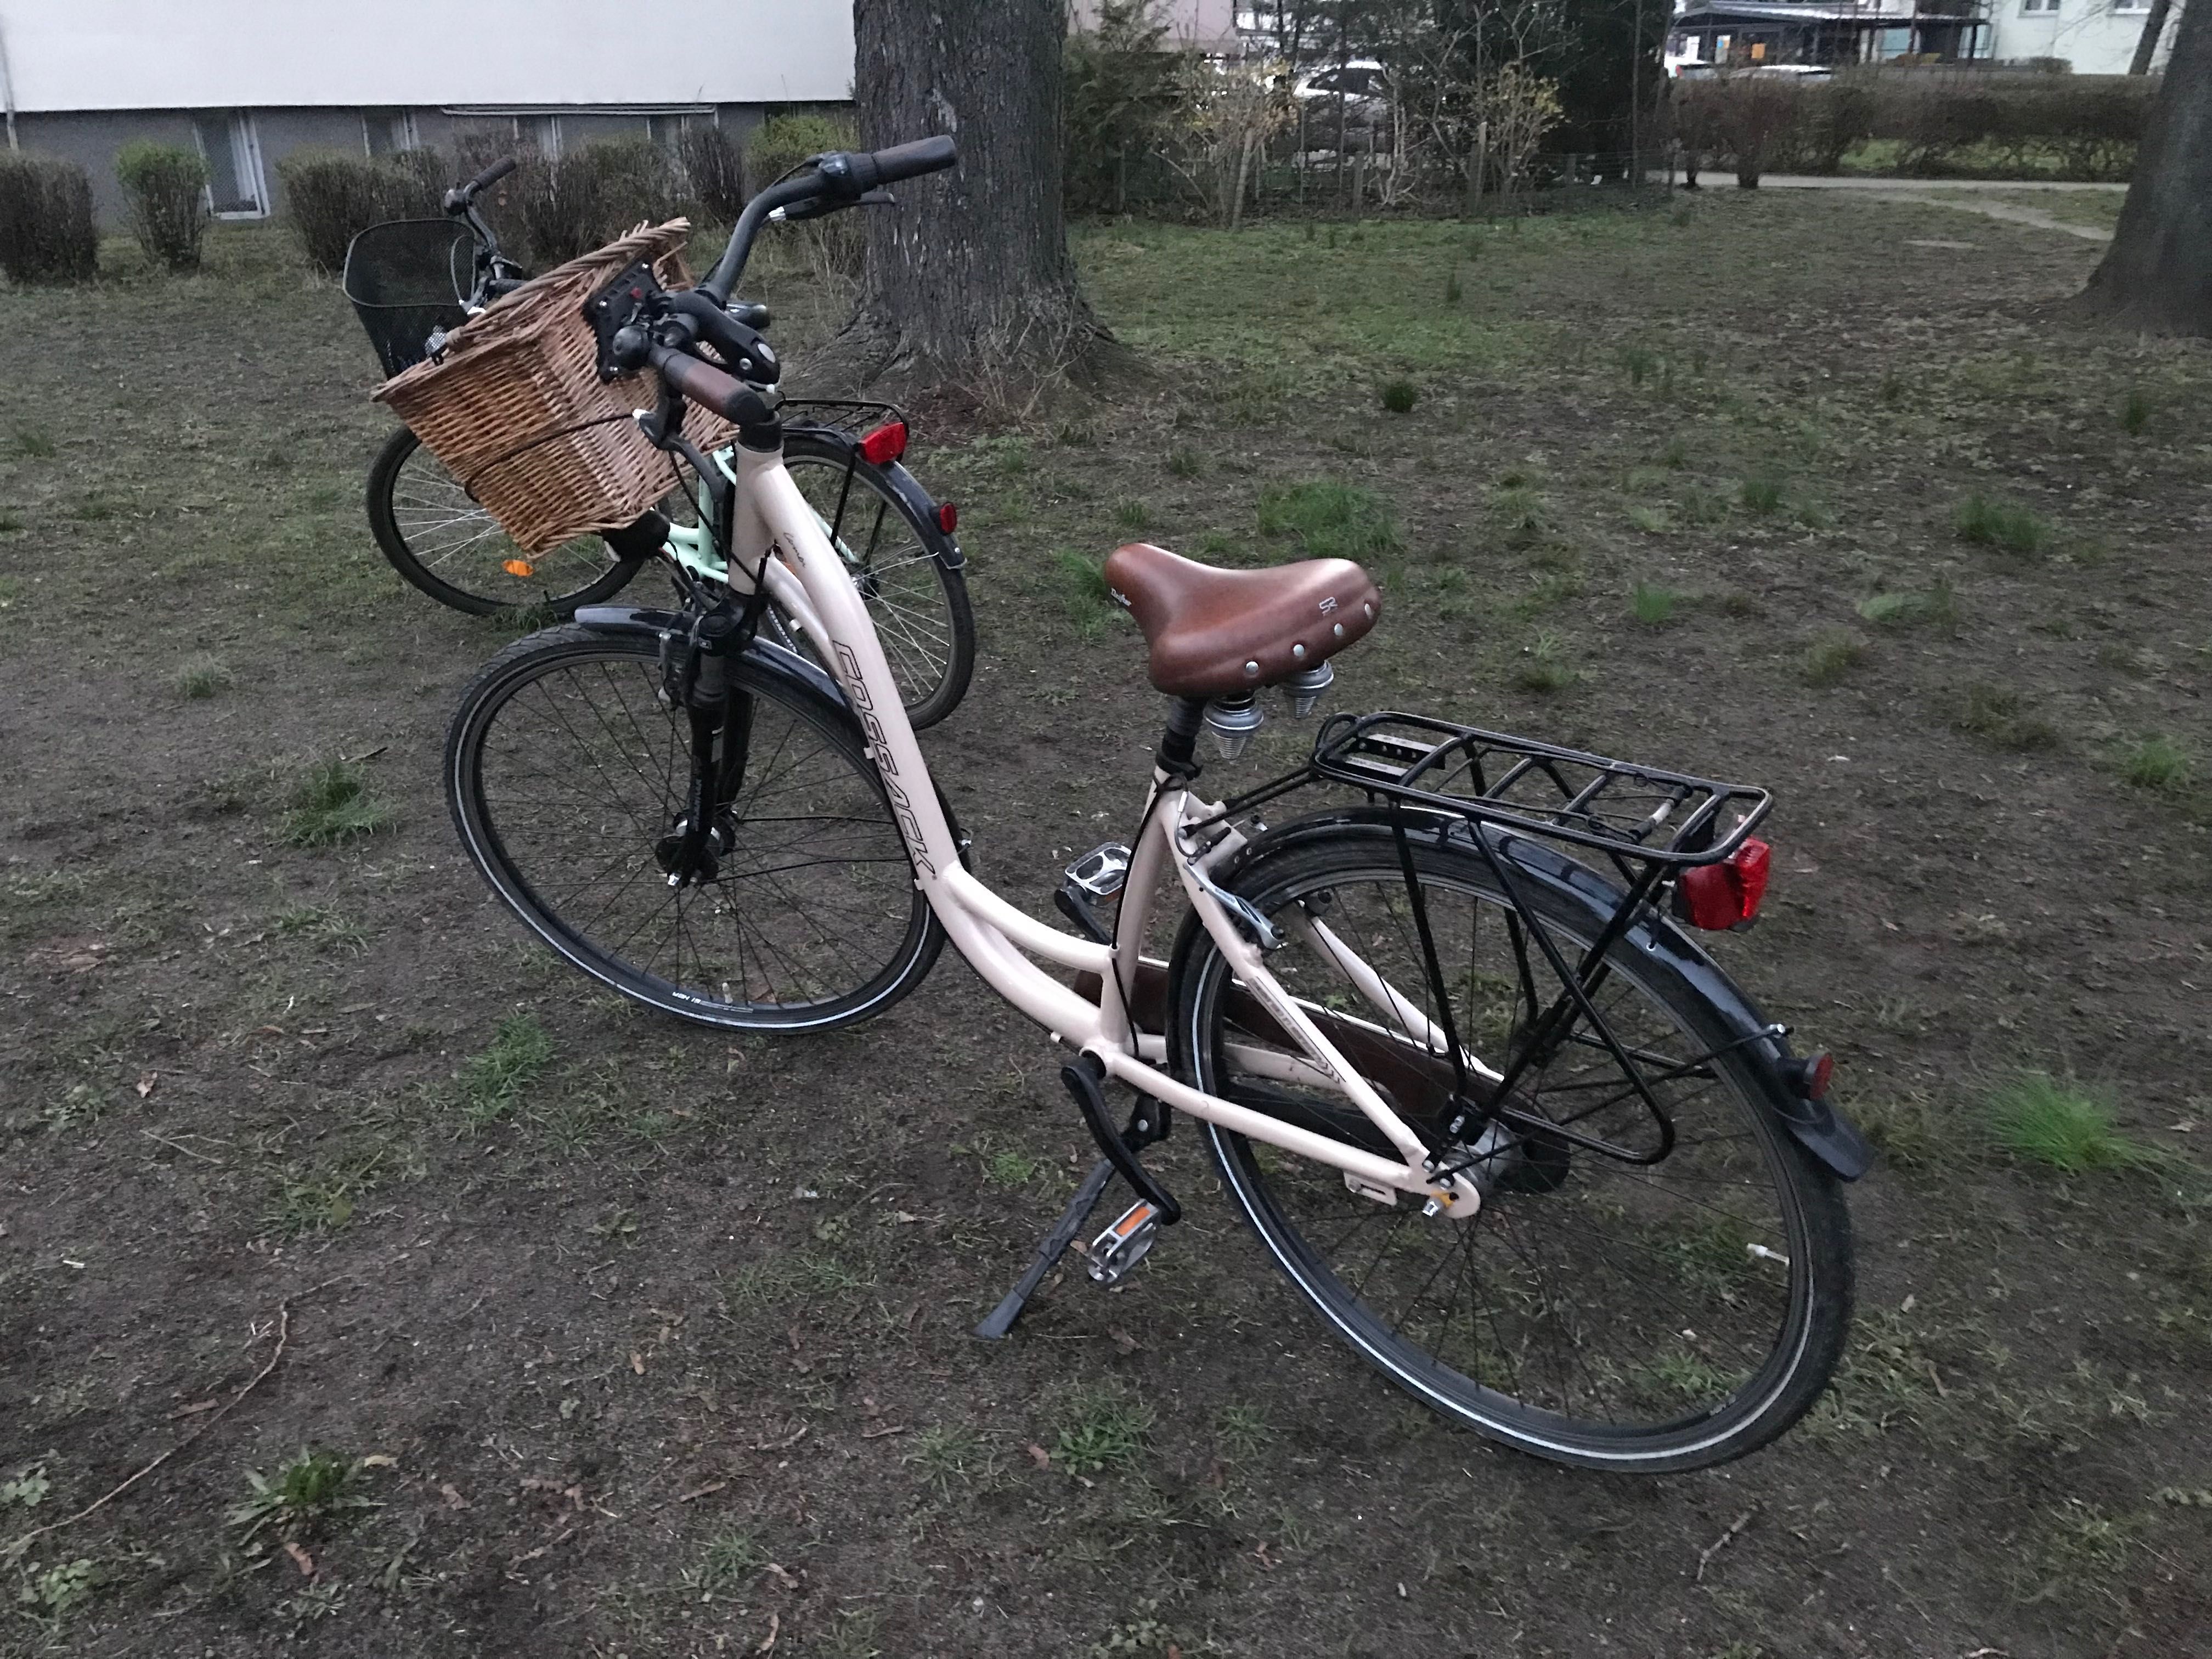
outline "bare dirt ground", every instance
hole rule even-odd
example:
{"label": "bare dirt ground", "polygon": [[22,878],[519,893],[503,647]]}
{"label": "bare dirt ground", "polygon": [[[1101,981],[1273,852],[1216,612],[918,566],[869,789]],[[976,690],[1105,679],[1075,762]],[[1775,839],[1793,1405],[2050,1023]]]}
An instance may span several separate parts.
{"label": "bare dirt ground", "polygon": [[[1443,1427],[1333,1346],[1233,1221],[1187,1136],[1164,1161],[1191,1218],[1115,1293],[1061,1277],[1009,1344],[971,1339],[1089,1158],[1044,1043],[954,962],[875,1025],[786,1043],[709,1036],[602,996],[529,944],[459,857],[436,786],[439,744],[459,690],[502,635],[428,605],[382,565],[361,520],[360,483],[387,418],[363,399],[369,356],[338,294],[293,267],[273,233],[224,234],[207,274],[0,301],[0,1652],[1085,1655],[2177,1656],[2212,1650],[2207,1042],[2212,365],[2203,349],[2080,332],[2052,312],[2098,257],[2088,243],[1928,206],[1732,191],[1662,212],[1497,223],[1088,230],[1080,250],[1103,312],[1175,386],[1152,402],[914,449],[913,466],[961,506],[984,659],[968,704],[926,742],[993,882],[1042,911],[1065,855],[1122,830],[1158,719],[1133,639],[1068,564],[1136,534],[1228,561],[1293,557],[1298,539],[1261,532],[1262,494],[1320,479],[1363,489],[1390,521],[1382,629],[1345,660],[1334,707],[1408,705],[1772,786],[1778,876],[1764,927],[1719,951],[1774,1013],[1840,1056],[1840,1097],[1887,1154],[1855,1194],[1862,1306],[1849,1367],[1798,1431],[1725,1470],[1613,1480],[1534,1464]],[[1992,1101],[2026,1067],[2112,1113],[2122,1166],[2068,1173],[1992,1139]],[[335,849],[293,847],[284,826],[301,775],[333,756],[359,763],[392,821]],[[329,1475],[324,1515],[291,1540],[257,1520],[252,1479]],[[1282,763],[1306,734],[1285,720],[1222,782]],[[81,1521],[69,1518],[183,1441],[149,1475]]]}

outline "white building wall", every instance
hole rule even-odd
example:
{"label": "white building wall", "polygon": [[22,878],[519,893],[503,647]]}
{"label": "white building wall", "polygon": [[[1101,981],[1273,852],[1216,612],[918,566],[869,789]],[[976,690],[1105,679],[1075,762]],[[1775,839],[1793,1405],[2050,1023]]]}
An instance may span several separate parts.
{"label": "white building wall", "polygon": [[0,24],[19,112],[290,106],[635,106],[843,100],[850,95],[854,58],[851,0],[708,0],[672,6],[622,6],[599,0],[0,0]]}
{"label": "white building wall", "polygon": [[[2149,10],[2148,0],[2055,0],[2055,9],[2048,9],[2052,0],[1992,0],[1990,15],[1993,58],[2008,62],[2043,57],[2067,60],[2076,74],[2120,75],[2129,70]],[[2174,0],[2155,66],[2162,69],[2177,27],[2183,0]]]}

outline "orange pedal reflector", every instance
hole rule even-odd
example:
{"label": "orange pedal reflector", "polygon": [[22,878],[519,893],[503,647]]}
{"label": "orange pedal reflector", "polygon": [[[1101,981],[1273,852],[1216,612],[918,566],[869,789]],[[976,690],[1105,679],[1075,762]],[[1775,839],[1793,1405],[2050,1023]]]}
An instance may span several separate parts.
{"label": "orange pedal reflector", "polygon": [[508,574],[520,578],[528,578],[534,575],[534,564],[528,560],[518,558],[504,561],[503,568]]}

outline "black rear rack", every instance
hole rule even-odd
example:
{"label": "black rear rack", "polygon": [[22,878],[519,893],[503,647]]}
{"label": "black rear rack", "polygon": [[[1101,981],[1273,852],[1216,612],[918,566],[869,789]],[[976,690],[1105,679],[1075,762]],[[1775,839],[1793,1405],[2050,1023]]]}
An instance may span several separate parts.
{"label": "black rear rack", "polygon": [[880,425],[892,421],[912,426],[902,410],[892,404],[878,401],[786,398],[779,405],[779,414],[786,424],[832,430],[857,441]]}
{"label": "black rear rack", "polygon": [[1317,733],[1310,764],[1313,773],[1377,795],[1604,853],[1617,861],[1638,861],[1657,870],[1717,863],[1734,854],[1772,806],[1767,791],[1640,765],[1419,715],[1388,711],[1332,716]]}

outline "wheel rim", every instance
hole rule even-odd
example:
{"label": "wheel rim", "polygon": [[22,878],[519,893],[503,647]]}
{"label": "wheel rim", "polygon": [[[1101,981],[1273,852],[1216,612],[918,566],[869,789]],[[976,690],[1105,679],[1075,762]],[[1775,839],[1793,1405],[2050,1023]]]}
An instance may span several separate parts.
{"label": "wheel rim", "polygon": [[579,537],[542,553],[526,554],[508,538],[491,514],[475,501],[428,447],[417,446],[398,467],[392,487],[392,522],[416,562],[434,580],[461,592],[503,605],[522,606],[556,603],[597,581],[615,561],[605,540],[596,536]]}
{"label": "wheel rim", "polygon": [[495,859],[527,915],[551,928],[555,944],[618,988],[694,1016],[744,1015],[770,1023],[819,1024],[883,994],[910,963],[923,916],[889,804],[829,731],[781,699],[757,694],[746,780],[720,816],[729,843],[711,880],[671,888],[653,854],[684,811],[690,773],[689,723],[659,707],[657,659],[611,648],[575,652],[516,680],[485,716],[474,793]]}
{"label": "wheel rim", "polygon": [[926,702],[943,681],[954,655],[955,634],[936,554],[895,501],[878,489],[862,471],[847,467],[827,459],[787,455],[786,468],[838,549],[865,598],[904,704],[912,709]]}
{"label": "wheel rim", "polygon": [[[1772,1395],[1804,1343],[1806,1227],[1740,1072],[1726,1059],[1654,1087],[1675,1124],[1674,1149],[1658,1164],[1641,1168],[1576,1148],[1501,1136],[1474,1168],[1491,1189],[1475,1219],[1425,1217],[1410,1200],[1389,1208],[1348,1190],[1336,1170],[1213,1131],[1230,1183],[1294,1280],[1369,1357],[1438,1405],[1546,1451],[1630,1457],[1680,1453],[1725,1437]],[[1462,1042],[1498,1066],[1525,1001],[1504,911],[1486,891],[1425,872],[1424,885]],[[1261,906],[1282,920],[1315,902],[1334,934],[1436,1018],[1401,869],[1380,865],[1350,878],[1338,872],[1267,896]],[[1254,1079],[1252,1058],[1286,1049],[1229,1021],[1220,1047],[1207,1035],[1233,981],[1213,954],[1191,1036],[1204,1085],[1309,1127],[1360,1142],[1366,1123],[1340,1098]],[[1626,1088],[1617,1063],[1586,1027],[1515,1093],[1523,1108],[1553,1118],[1583,1112],[1575,1127],[1636,1150],[1655,1149],[1647,1112],[1630,1100],[1591,1107]],[[1710,1046],[1638,982],[1616,970],[1594,1000],[1650,1076],[1705,1054]],[[1297,927],[1269,968],[1309,1005],[1386,1027],[1392,1023],[1328,964],[1327,940]],[[1449,1068],[1437,1060],[1444,1080],[1426,1092],[1400,1079],[1398,1109],[1436,1126],[1449,1115]],[[1556,983],[1531,950],[1540,1002]]]}

